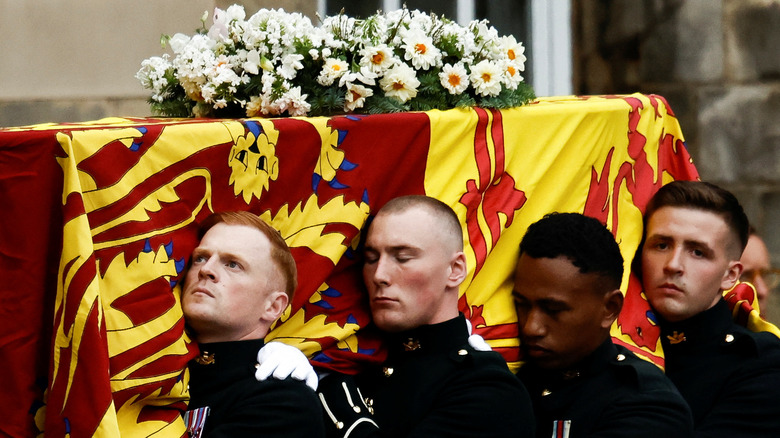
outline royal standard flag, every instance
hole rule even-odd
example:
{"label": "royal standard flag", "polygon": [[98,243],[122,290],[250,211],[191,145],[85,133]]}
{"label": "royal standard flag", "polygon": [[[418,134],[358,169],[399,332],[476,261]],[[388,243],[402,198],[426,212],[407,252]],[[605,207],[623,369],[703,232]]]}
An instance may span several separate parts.
{"label": "royal standard flag", "polygon": [[[0,394],[6,415],[0,433],[23,437],[44,429],[47,436],[184,436],[188,375],[185,366],[197,350],[186,331],[179,300],[181,282],[197,238],[197,224],[212,212],[246,209],[280,229],[299,266],[299,285],[292,303],[267,337],[300,347],[318,368],[356,373],[362,365],[383,360],[382,340],[369,329],[370,313],[361,276],[361,248],[367,221],[390,199],[405,194],[427,194],[450,204],[462,221],[470,275],[461,287],[460,308],[480,335],[516,369],[520,361],[511,281],[519,244],[527,226],[551,211],[580,212],[598,218],[614,232],[629,267],[641,237],[643,206],[659,187],[672,180],[698,178],[676,119],[666,101],[658,96],[637,94],[627,96],[543,98],[523,107],[499,111],[476,108],[426,112],[314,118],[216,120],[196,119],[108,119],[72,125],[41,125],[0,130],[0,192],[9,210],[0,217],[0,269],[5,275],[0,336],[0,358],[7,367],[8,384]],[[613,329],[614,339],[660,365],[663,359],[655,323],[636,280],[627,272],[623,284],[627,305]],[[750,300],[737,301],[750,313]]]}

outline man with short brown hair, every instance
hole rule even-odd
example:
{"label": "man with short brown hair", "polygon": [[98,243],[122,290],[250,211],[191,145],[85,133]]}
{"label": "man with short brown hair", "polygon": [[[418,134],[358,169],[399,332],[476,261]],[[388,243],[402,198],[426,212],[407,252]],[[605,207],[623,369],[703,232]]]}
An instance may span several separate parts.
{"label": "man with short brown hair", "polygon": [[752,332],[733,321],[731,310],[721,294],[735,285],[742,271],[740,257],[748,238],[748,221],[740,204],[733,194],[713,184],[691,181],[676,181],[663,186],[653,197],[646,208],[644,234],[638,255],[644,292],[658,319],[667,375],[675,384],[692,409],[696,437],[775,437],[780,429],[780,403],[776,400],[780,390],[780,340],[772,334]]}

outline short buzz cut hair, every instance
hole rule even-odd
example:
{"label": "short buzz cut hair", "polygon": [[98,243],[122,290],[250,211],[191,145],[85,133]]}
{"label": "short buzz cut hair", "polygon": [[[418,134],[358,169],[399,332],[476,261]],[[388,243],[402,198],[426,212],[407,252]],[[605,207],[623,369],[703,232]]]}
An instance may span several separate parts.
{"label": "short buzz cut hair", "polygon": [[280,276],[284,283],[284,291],[291,302],[295,290],[297,286],[297,269],[295,261],[288,246],[279,231],[257,216],[247,211],[224,211],[211,214],[200,224],[199,233],[199,238],[203,237],[209,229],[220,223],[228,225],[241,225],[250,227],[258,230],[267,237],[271,245],[270,251],[271,259],[281,274]]}
{"label": "short buzz cut hair", "polygon": [[646,236],[647,225],[651,216],[658,210],[664,207],[674,207],[700,210],[712,213],[722,218],[739,243],[739,253],[735,255],[738,260],[747,243],[750,227],[748,219],[741,205],[734,194],[718,186],[707,182],[697,181],[673,181],[661,187],[649,201],[644,216],[643,244]]}
{"label": "short buzz cut hair", "polygon": [[561,213],[555,212],[546,215],[541,219],[529,226],[520,244],[520,255],[525,254],[535,259],[565,257],[584,274],[594,273],[605,280],[603,294],[620,288],[624,271],[624,262],[619,246],[611,232],[597,219],[578,213]]}
{"label": "short buzz cut hair", "polygon": [[463,251],[463,233],[461,223],[457,215],[450,206],[439,200],[429,196],[423,195],[407,195],[394,198],[381,207],[377,216],[404,212],[413,208],[421,208],[429,212],[441,221],[441,228],[446,236],[451,237],[456,251]]}

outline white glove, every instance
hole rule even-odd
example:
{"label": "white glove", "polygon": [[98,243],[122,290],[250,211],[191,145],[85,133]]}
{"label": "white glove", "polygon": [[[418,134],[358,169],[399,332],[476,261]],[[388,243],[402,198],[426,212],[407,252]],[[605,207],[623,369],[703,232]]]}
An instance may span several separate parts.
{"label": "white glove", "polygon": [[318,378],[316,373],[305,355],[298,348],[277,341],[273,341],[264,345],[259,351],[257,355],[257,360],[259,365],[256,370],[255,376],[258,381],[266,380],[271,375],[276,379],[282,380],[288,377],[305,382],[307,386],[316,391],[318,384]]}
{"label": "white glove", "polygon": [[492,349],[481,336],[476,334],[472,334],[472,325],[469,319],[466,319],[466,322],[469,335],[468,342],[471,347],[478,351],[492,351]]}

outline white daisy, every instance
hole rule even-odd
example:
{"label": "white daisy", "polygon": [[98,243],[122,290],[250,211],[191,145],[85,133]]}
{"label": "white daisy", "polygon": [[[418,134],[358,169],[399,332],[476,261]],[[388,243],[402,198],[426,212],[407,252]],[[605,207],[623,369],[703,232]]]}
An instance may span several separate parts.
{"label": "white daisy", "polygon": [[510,63],[508,62],[506,66],[504,75],[502,79],[503,84],[510,90],[515,90],[524,79],[520,74],[514,63]]}
{"label": "white daisy", "polygon": [[395,63],[396,59],[393,54],[391,49],[386,44],[380,44],[380,45],[362,48],[361,53],[360,66],[367,66],[373,73],[382,73],[391,67]]}
{"label": "white daisy", "polygon": [[418,33],[409,33],[404,39],[403,47],[405,50],[404,59],[411,62],[416,69],[428,70],[432,66],[438,66],[441,61],[441,51],[435,47],[430,36],[420,32]]}
{"label": "white daisy", "polygon": [[501,46],[508,59],[518,71],[524,71],[525,67],[526,56],[524,55],[525,49],[521,42],[517,42],[513,36],[505,36],[501,38]]}
{"label": "white daisy", "polygon": [[380,85],[386,96],[395,98],[403,103],[417,96],[417,88],[421,84],[416,77],[414,69],[405,64],[400,64],[390,69],[380,81]]}
{"label": "white daisy", "polygon": [[503,72],[501,68],[496,64],[487,60],[483,60],[471,68],[470,80],[477,94],[484,96],[495,96],[499,94],[501,90],[501,83]]}
{"label": "white daisy", "polygon": [[363,108],[366,98],[373,95],[373,90],[358,84],[349,84],[346,92],[344,110],[350,112],[358,108]]}
{"label": "white daisy", "polygon": [[325,62],[319,75],[317,81],[320,85],[327,86],[332,85],[335,80],[343,76],[348,70],[348,64],[343,60],[335,58],[326,58]]}
{"label": "white daisy", "polygon": [[456,95],[463,93],[469,85],[468,73],[462,63],[458,63],[454,65],[445,64],[439,75],[441,85],[451,93]]}

